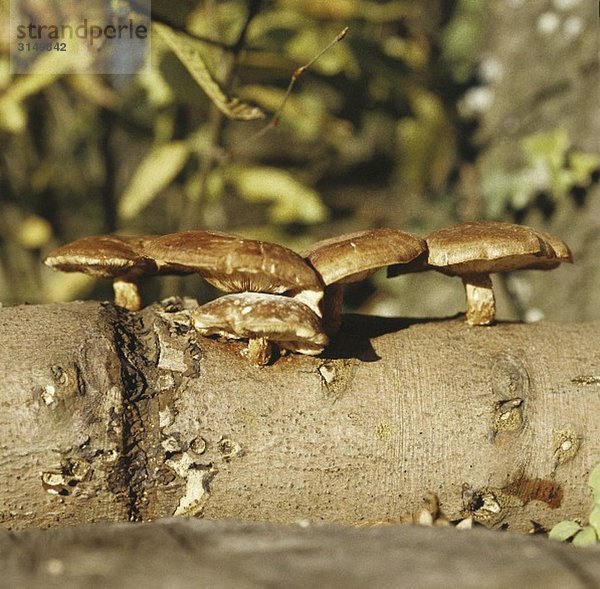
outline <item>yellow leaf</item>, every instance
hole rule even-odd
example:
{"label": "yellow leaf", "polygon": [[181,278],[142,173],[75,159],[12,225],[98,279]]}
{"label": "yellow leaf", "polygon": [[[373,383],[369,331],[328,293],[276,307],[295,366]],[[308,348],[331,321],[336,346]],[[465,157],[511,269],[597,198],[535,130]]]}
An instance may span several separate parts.
{"label": "yellow leaf", "polygon": [[312,223],[322,222],[327,219],[328,212],[317,191],[301,183],[290,172],[268,167],[258,167],[246,168],[233,166],[224,170],[225,178],[234,184],[241,197],[250,202],[268,202],[272,203],[268,210],[269,218],[275,223],[291,223],[295,222]]}
{"label": "yellow leaf", "polygon": [[154,147],[138,167],[121,197],[118,207],[119,216],[124,220],[130,219],[137,215],[144,207],[148,205],[159,192],[169,185],[181,170],[186,162],[189,154],[189,147],[185,142],[175,141],[167,144]]}

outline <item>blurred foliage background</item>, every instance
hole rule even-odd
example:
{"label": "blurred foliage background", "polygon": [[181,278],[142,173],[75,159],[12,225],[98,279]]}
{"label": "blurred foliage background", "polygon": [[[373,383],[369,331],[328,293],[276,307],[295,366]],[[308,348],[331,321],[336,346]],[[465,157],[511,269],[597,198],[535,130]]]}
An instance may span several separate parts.
{"label": "blurred foliage background", "polygon": [[[530,271],[501,280],[499,317],[532,320],[541,318],[590,320],[600,318],[598,255],[600,251],[600,217],[597,182],[600,165],[597,116],[598,71],[594,6],[577,0],[532,1],[418,0],[154,0],[150,69],[134,76],[45,74],[42,63],[35,74],[10,75],[8,37],[0,45],[0,300],[5,304],[49,302],[91,297],[111,299],[110,286],[76,274],[53,273],[39,262],[51,248],[79,237],[98,233],[159,234],[192,228],[218,229],[278,242],[298,250],[320,238],[376,226],[396,227],[422,234],[442,226],[476,218],[523,222],[558,233],[573,247],[578,264],[539,279]],[[447,316],[464,308],[461,281],[430,273],[387,280],[382,272],[368,282],[347,289],[347,309],[387,315]],[[189,294],[204,300],[215,295],[198,278],[150,278],[141,286],[147,301],[174,294]],[[277,124],[260,134],[282,103],[293,71],[315,56],[347,26],[348,36],[330,48],[297,80]],[[259,108],[265,119],[235,120],[227,110],[252,118]],[[9,0],[0,0],[3,16],[9,12]],[[239,99],[235,110],[223,95]],[[207,71],[217,86],[205,84]]]}

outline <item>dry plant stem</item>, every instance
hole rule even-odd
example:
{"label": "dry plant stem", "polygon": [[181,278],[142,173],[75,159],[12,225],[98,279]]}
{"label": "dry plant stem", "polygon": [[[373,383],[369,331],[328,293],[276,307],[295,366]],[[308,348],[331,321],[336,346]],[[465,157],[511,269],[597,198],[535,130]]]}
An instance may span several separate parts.
{"label": "dry plant stem", "polygon": [[[188,199],[187,205],[183,207],[183,213],[180,220],[179,229],[184,230],[197,226],[197,207],[206,191],[208,178],[217,161],[223,161],[222,150],[218,145],[224,122],[224,115],[212,104],[211,109],[210,120],[207,131],[211,148],[203,161],[201,175],[202,180],[199,198],[194,201]],[[254,141],[278,125],[282,113],[296,82],[315,61],[334,45],[344,39],[348,31],[347,26],[330,43],[305,65],[301,66],[294,71],[287,89],[281,103],[271,119],[264,127],[241,143],[245,144]],[[251,3],[245,23],[236,42],[229,51],[228,61],[222,79],[222,86],[227,90],[230,85],[236,65],[238,56],[243,47],[250,21],[260,12],[261,0],[256,0]],[[233,155],[233,150],[229,150],[228,154],[231,159]]]}
{"label": "dry plant stem", "polygon": [[122,307],[130,311],[137,311],[141,309],[142,305],[141,296],[137,284],[133,280],[120,278],[113,281],[114,299],[115,305]]}
{"label": "dry plant stem", "polygon": [[259,138],[278,125],[283,111],[297,81],[323,54],[336,44],[344,39],[348,33],[349,27],[345,27],[331,42],[306,64],[297,68],[293,73],[283,98],[279,106],[268,123],[256,133],[247,138],[243,143],[244,144],[251,142]]}
{"label": "dry plant stem", "polygon": [[249,340],[246,352],[246,354],[251,363],[256,365],[263,366],[267,365],[270,361],[273,353],[273,347],[270,341],[265,338],[254,338]]}
{"label": "dry plant stem", "polygon": [[488,274],[463,276],[462,278],[465,289],[467,303],[466,318],[468,324],[473,326],[480,325],[489,325],[494,323],[495,317],[495,301],[491,279]]}
{"label": "dry plant stem", "polygon": [[282,113],[286,103],[298,79],[326,52],[337,43],[344,39],[348,32],[349,28],[345,27],[330,43],[306,64],[297,68],[294,72],[292,76],[281,104],[275,113],[269,124],[270,127],[274,127],[278,125]]}

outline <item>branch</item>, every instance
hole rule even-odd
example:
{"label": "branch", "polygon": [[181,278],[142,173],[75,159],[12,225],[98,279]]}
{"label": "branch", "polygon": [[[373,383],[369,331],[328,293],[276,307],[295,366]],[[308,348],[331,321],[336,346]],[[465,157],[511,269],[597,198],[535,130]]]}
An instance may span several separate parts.
{"label": "branch", "polygon": [[600,324],[502,324],[486,328],[470,328],[460,319],[442,321],[347,317],[339,338],[319,357],[288,355],[263,368],[251,366],[242,354],[243,342],[224,343],[194,335],[174,301],[168,308],[155,305],[131,314],[106,304],[88,303],[12,307],[0,309],[0,369],[3,385],[0,391],[0,438],[3,442],[0,476],[0,520],[12,527],[69,525],[98,520],[147,520],[176,515],[290,522],[302,519],[344,522],[400,521],[421,508],[425,492],[435,490],[448,520],[471,517],[487,526],[527,531],[532,520],[547,529],[561,520],[588,517],[592,498],[585,482],[600,453],[600,376],[593,351],[600,349]]}

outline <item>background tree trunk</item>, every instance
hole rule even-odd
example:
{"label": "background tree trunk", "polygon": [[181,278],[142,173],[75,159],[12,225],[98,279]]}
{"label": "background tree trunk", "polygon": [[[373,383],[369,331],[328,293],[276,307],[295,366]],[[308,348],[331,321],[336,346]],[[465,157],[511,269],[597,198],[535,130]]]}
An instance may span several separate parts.
{"label": "background tree trunk", "polygon": [[[594,154],[600,151],[600,112],[598,108],[600,97],[600,70],[598,66],[597,4],[590,2],[549,3],[544,0],[532,0],[525,2],[487,2],[482,50],[484,68],[495,72],[486,83],[493,99],[488,109],[481,114],[478,142],[482,149],[477,165],[481,180],[489,180],[500,171],[517,174],[526,165],[520,144],[524,138],[539,133],[566,131],[574,149]],[[600,319],[599,291],[600,287],[600,185],[597,180],[563,198],[551,194],[549,211],[540,206],[530,206],[520,222],[546,229],[564,239],[572,249],[576,265],[560,270],[561,274],[542,272],[527,272],[522,279],[528,301],[535,301],[546,317],[561,321],[590,321]]]}
{"label": "background tree trunk", "polygon": [[251,367],[239,353],[243,346],[199,337],[187,326],[185,313],[174,302],[168,307],[154,305],[137,314],[117,310],[109,304],[87,303],[15,307],[0,309],[0,373],[2,377],[0,427],[0,498],[2,526],[15,529],[104,521],[146,520],[175,515],[291,523],[300,518],[350,523],[400,519],[421,507],[423,495],[430,490],[438,494],[443,512],[452,520],[470,515],[490,526],[526,530],[533,520],[548,527],[563,519],[586,518],[593,502],[585,480],[600,455],[600,324],[501,324],[487,328],[469,328],[460,318],[440,321],[346,317],[342,333],[322,357],[284,356],[268,367]]}

